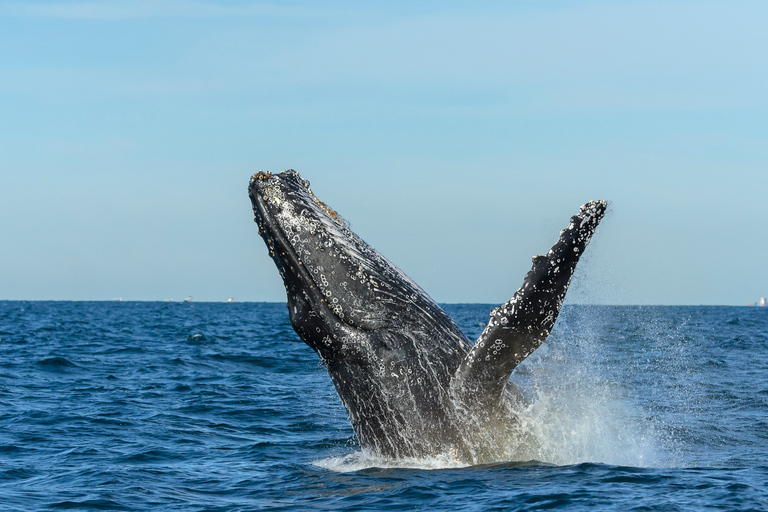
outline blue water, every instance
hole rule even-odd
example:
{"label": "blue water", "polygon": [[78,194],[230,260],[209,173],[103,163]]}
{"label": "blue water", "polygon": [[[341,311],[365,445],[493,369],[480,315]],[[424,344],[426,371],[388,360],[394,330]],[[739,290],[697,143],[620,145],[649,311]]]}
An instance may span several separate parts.
{"label": "blue water", "polygon": [[[339,400],[317,357],[293,332],[282,303],[0,302],[0,510],[307,510],[534,510],[556,508],[571,510],[768,510],[768,308],[712,307],[565,307],[550,339],[512,374],[531,403],[520,415],[528,433],[520,459],[469,468],[449,460],[391,462],[362,454]],[[445,307],[472,340],[482,331],[491,305],[450,305]]]}

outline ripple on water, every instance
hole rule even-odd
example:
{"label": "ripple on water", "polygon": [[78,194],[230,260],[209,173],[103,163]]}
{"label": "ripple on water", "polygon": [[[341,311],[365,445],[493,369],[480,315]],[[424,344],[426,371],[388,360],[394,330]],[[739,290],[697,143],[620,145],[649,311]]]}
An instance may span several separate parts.
{"label": "ripple on water", "polygon": [[71,368],[75,368],[78,366],[67,359],[63,357],[55,356],[56,357],[51,357],[40,360],[35,363],[37,366],[52,370]]}
{"label": "ripple on water", "polygon": [[[172,511],[187,510],[241,511],[274,508],[281,510],[520,510],[546,508],[577,510],[764,510],[768,497],[768,390],[764,377],[768,371],[768,315],[746,308],[565,307],[552,338],[514,376],[532,402],[522,418],[535,441],[528,457],[542,462],[504,462],[468,467],[448,456],[424,460],[387,461],[362,452],[332,383],[312,350],[296,340],[282,304],[124,303],[0,303],[0,506],[0,510],[93,509]],[[482,332],[491,305],[453,305],[449,308],[466,332]]]}

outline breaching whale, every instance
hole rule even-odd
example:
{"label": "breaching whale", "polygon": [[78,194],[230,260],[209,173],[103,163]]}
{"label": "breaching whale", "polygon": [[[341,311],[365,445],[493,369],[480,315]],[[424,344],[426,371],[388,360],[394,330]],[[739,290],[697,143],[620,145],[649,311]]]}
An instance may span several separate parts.
{"label": "breaching whale", "polygon": [[249,192],[257,225],[285,285],[290,320],[299,337],[319,355],[344,405],[361,447],[372,454],[392,459],[433,457],[448,454],[467,464],[503,459],[521,435],[515,412],[522,397],[509,378],[516,366],[545,341],[555,322],[576,265],[606,209],[605,201],[594,201],[583,205],[546,255],[533,257],[533,266],[510,301],[492,310],[489,322],[479,339],[472,345],[451,318],[418,285],[353,232],[339,214],[313,195],[308,183],[294,170],[279,173],[259,172],[250,179]]}

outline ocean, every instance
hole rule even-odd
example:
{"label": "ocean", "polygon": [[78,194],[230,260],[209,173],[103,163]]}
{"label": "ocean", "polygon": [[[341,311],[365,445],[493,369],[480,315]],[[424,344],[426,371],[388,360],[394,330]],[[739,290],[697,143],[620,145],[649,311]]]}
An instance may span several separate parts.
{"label": "ocean", "polygon": [[[549,340],[512,373],[529,402],[518,418],[526,433],[517,459],[469,467],[449,459],[390,461],[361,452],[344,409],[319,359],[293,332],[284,303],[78,302],[0,301],[0,511],[65,510],[209,511],[290,510],[638,510],[768,510],[768,307],[565,306]],[[492,304],[444,305],[471,340],[485,327]]]}

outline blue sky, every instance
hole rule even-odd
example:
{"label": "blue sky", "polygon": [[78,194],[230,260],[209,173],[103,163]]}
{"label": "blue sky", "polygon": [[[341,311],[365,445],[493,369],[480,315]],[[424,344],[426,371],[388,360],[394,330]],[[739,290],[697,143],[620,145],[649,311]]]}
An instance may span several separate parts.
{"label": "blue sky", "polygon": [[580,204],[593,199],[611,200],[611,208],[580,266],[568,300],[583,303],[654,304],[747,304],[768,293],[768,93],[768,3],[760,1],[490,2],[296,2],[156,1],[0,2],[0,299],[123,299],[285,300],[280,280],[253,223],[246,187],[252,172],[293,168],[311,181],[314,193],[347,218],[354,230],[407,273],[439,302],[505,302],[519,286],[534,254],[545,252]]}

